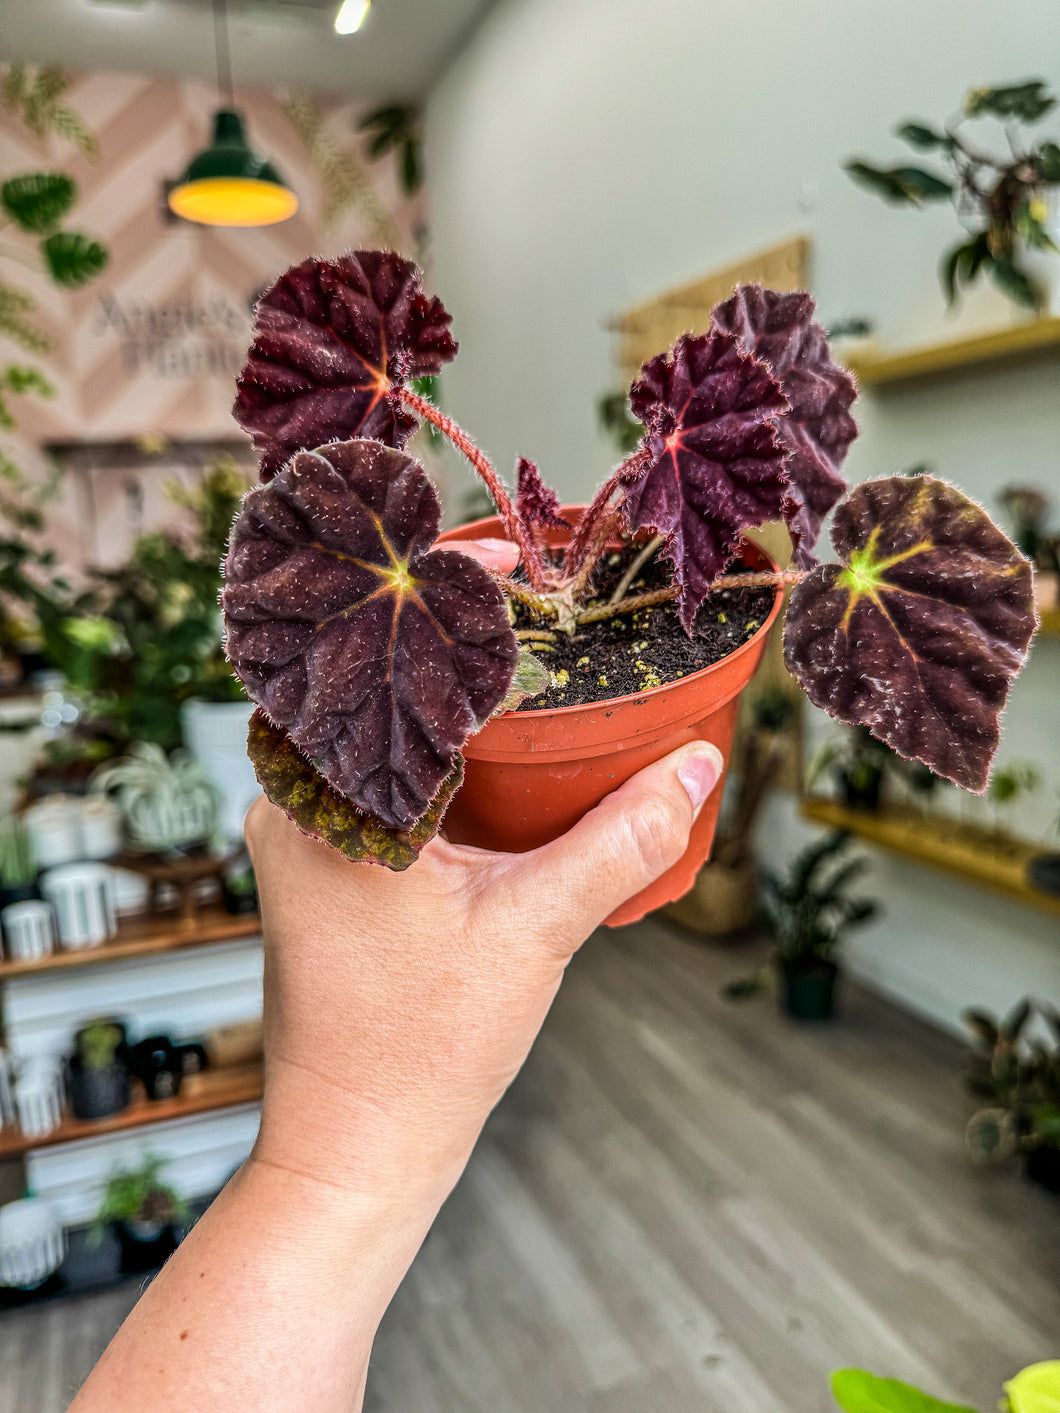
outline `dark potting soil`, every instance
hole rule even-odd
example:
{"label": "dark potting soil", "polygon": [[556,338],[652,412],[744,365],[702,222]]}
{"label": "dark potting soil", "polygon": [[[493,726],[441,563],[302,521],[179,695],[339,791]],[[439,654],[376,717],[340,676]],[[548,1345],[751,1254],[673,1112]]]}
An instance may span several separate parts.
{"label": "dark potting soil", "polygon": [[[682,629],[673,601],[579,627],[573,636],[556,632],[553,643],[527,643],[552,674],[552,685],[544,694],[524,700],[519,710],[535,710],[578,705],[625,696],[671,683],[720,661],[751,638],[771,611],[774,590],[767,586],[717,590],[708,595],[696,619],[692,639]],[[606,555],[595,572],[593,600],[605,603],[636,551],[626,549]],[[668,564],[656,555],[627,590],[627,597],[669,585]],[[519,608],[515,629],[538,628],[542,625]],[[730,570],[737,573],[742,566],[734,562]]]}

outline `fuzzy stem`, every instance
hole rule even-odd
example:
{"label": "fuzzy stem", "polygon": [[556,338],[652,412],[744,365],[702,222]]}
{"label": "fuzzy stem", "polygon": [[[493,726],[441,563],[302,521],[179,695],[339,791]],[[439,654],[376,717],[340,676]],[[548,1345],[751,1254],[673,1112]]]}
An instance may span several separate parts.
{"label": "fuzzy stem", "polygon": [[538,630],[530,629],[524,630],[516,630],[515,634],[516,640],[531,642],[556,642],[556,635],[553,631],[545,629]]}
{"label": "fuzzy stem", "polygon": [[665,535],[657,535],[644,546],[632,562],[619,582],[610,598],[609,603],[614,604],[621,601],[640,571],[656,552],[665,542]]}
{"label": "fuzzy stem", "polygon": [[555,600],[535,592],[527,585],[519,583],[491,569],[490,574],[506,596],[526,606],[539,617],[559,617],[559,606]]}
{"label": "fuzzy stem", "polygon": [[598,519],[592,536],[585,545],[580,565],[573,577],[567,581],[565,586],[569,591],[573,602],[577,602],[586,586],[608,543],[620,528],[620,516],[617,508],[612,508],[610,513]]}
{"label": "fuzzy stem", "polygon": [[[627,598],[617,603],[610,602],[585,609],[577,613],[577,622],[581,624],[605,620],[618,615],[657,605],[678,598],[679,590],[675,585],[665,588]],[[763,571],[720,576],[710,585],[710,591],[748,587],[779,586],[798,583],[805,577],[805,571],[799,570]]]}
{"label": "fuzzy stem", "polygon": [[437,428],[469,461],[483,480],[496,506],[509,540],[518,545],[526,574],[532,588],[542,592],[547,586],[539,550],[524,525],[503,483],[489,460],[458,424],[427,400],[403,386],[395,385],[394,391],[403,403]]}
{"label": "fuzzy stem", "polygon": [[599,520],[613,510],[611,499],[627,480],[643,466],[651,456],[648,449],[642,446],[623,462],[600,488],[578,525],[567,551],[564,562],[564,573],[569,576],[576,575],[581,569],[588,549],[594,544]]}

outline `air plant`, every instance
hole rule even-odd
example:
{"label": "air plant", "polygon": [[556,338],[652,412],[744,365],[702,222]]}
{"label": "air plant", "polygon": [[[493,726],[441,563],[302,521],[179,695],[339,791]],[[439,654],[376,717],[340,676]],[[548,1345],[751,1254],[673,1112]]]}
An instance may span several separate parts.
{"label": "air plant", "polygon": [[[741,585],[794,585],[784,631],[786,663],[813,702],[975,793],[985,790],[1008,686],[1023,663],[1035,625],[1030,566],[980,507],[951,486],[929,476],[883,478],[848,490],[839,470],[857,430],[850,412],[857,391],[851,375],[833,363],[810,296],[743,285],[715,309],[708,331],[684,336],[644,366],[629,395],[643,437],[570,528],[534,463],[520,458],[514,495],[466,432],[412,387],[412,379],[436,374],[457,352],[446,309],[423,291],[417,268],[384,250],[309,259],[285,273],[261,298],[234,411],[261,455],[262,484],[248,494],[233,526],[222,595],[228,656],[258,710],[251,724],[249,751],[266,792],[305,829],[353,856],[405,868],[438,828],[447,802],[461,781],[461,746],[495,713],[542,686],[533,646],[650,605],[670,602],[688,635],[710,591]],[[402,449],[422,418],[437,427],[471,464],[495,504],[516,568],[502,575],[456,549],[436,548],[440,503],[421,466]],[[793,564],[780,572],[733,570],[746,530],[782,518],[794,542]],[[612,593],[597,592],[597,567],[617,542],[630,564]],[[656,556],[668,567],[669,582],[646,593],[634,592],[637,573]],[[835,562],[818,564],[813,546],[830,511]],[[546,533],[570,529],[565,549],[551,549]]]}

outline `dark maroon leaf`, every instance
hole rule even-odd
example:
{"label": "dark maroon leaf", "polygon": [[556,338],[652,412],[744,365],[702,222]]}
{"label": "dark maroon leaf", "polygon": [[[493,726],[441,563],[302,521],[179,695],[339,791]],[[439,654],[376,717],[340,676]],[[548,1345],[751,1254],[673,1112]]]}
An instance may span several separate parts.
{"label": "dark maroon leaf", "polygon": [[423,294],[418,267],[391,251],[358,251],[330,260],[313,257],[287,271],[260,299],[255,310],[255,335],[239,380],[234,416],[262,454],[262,478],[268,480],[294,452],[353,437],[371,437],[400,448],[417,424],[387,393],[409,378],[436,374],[458,349],[449,331],[450,317],[439,300]]}
{"label": "dark maroon leaf", "polygon": [[752,284],[738,286],[734,294],[712,312],[715,326],[734,335],[742,348],[768,364],[790,405],[790,412],[778,422],[778,434],[788,454],[783,467],[790,483],[782,509],[792,537],[795,562],[805,569],[817,563],[813,552],[823,520],[846,490],[846,480],[838,473],[858,429],[848,410],[858,394],[853,376],[832,362],[825,329],[813,319],[814,302],[806,292],[781,293]]}
{"label": "dark maroon leaf", "polygon": [[371,815],[361,811],[329,785],[281,728],[274,726],[259,708],[252,716],[248,736],[248,753],[265,794],[307,835],[333,847],[353,861],[377,862],[395,871],[402,871],[414,863],[425,844],[437,834],[447,806],[463,779],[463,758],[457,753],[452,768],[423,816],[407,831],[387,827]]}
{"label": "dark maroon leaf", "polygon": [[487,570],[457,551],[431,549],[441,517],[437,496],[417,462],[374,441],[354,440],[300,453],[272,482],[249,493],[233,528],[222,595],[228,655],[249,694],[290,737],[334,788],[392,828],[404,829],[423,816],[452,766],[452,757],[506,696],[518,654],[501,592]]}
{"label": "dark maroon leaf", "polygon": [[644,366],[630,393],[633,412],[647,428],[645,458],[629,464],[636,470],[625,490],[624,511],[631,531],[647,529],[667,536],[665,553],[673,561],[679,590],[679,617],[688,632],[711,582],[722,572],[745,530],[780,517],[785,482],[782,472],[783,451],[775,435],[775,421],[788,405],[767,366],[742,351],[730,334],[711,330],[708,334],[681,336],[670,353],[657,356]]}
{"label": "dark maroon leaf", "polygon": [[554,491],[544,483],[536,465],[525,457],[519,457],[517,469],[517,511],[524,523],[529,526],[540,526],[546,528],[569,528],[569,522],[562,517],[558,497]]}
{"label": "dark maroon leaf", "polygon": [[977,794],[985,790],[999,737],[999,718],[1012,680],[1023,664],[1035,624],[1031,566],[979,506],[948,484],[927,476],[886,478],[857,486],[836,509],[830,534],[841,563],[819,566],[797,585],[790,600],[784,634],[785,661],[812,701],[841,722],[863,725],[894,750]]}

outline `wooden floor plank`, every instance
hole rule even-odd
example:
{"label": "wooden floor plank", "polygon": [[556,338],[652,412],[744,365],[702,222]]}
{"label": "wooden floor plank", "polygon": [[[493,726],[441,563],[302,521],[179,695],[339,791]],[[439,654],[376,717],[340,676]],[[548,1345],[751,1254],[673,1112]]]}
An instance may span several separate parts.
{"label": "wooden floor plank", "polygon": [[[1055,1355],[1060,1319],[1060,1203],[1010,1173],[977,1171],[967,1160],[961,1136],[970,1103],[962,1090],[960,1046],[877,998],[848,987],[841,1019],[831,1027],[800,1027],[779,1017],[769,1000],[737,1007],[719,999],[721,983],[756,964],[759,950],[713,951],[648,922],[594,938],[576,959],[529,1063],[489,1122],[466,1175],[444,1209],[380,1329],[369,1379],[366,1413],[805,1413],[833,1413],[826,1376],[839,1363],[859,1362],[975,1407],[992,1407],[1002,1380],[1027,1361]],[[26,1413],[59,1413],[137,1294],[128,1286],[105,1295],[0,1317],[0,1405]]]}

